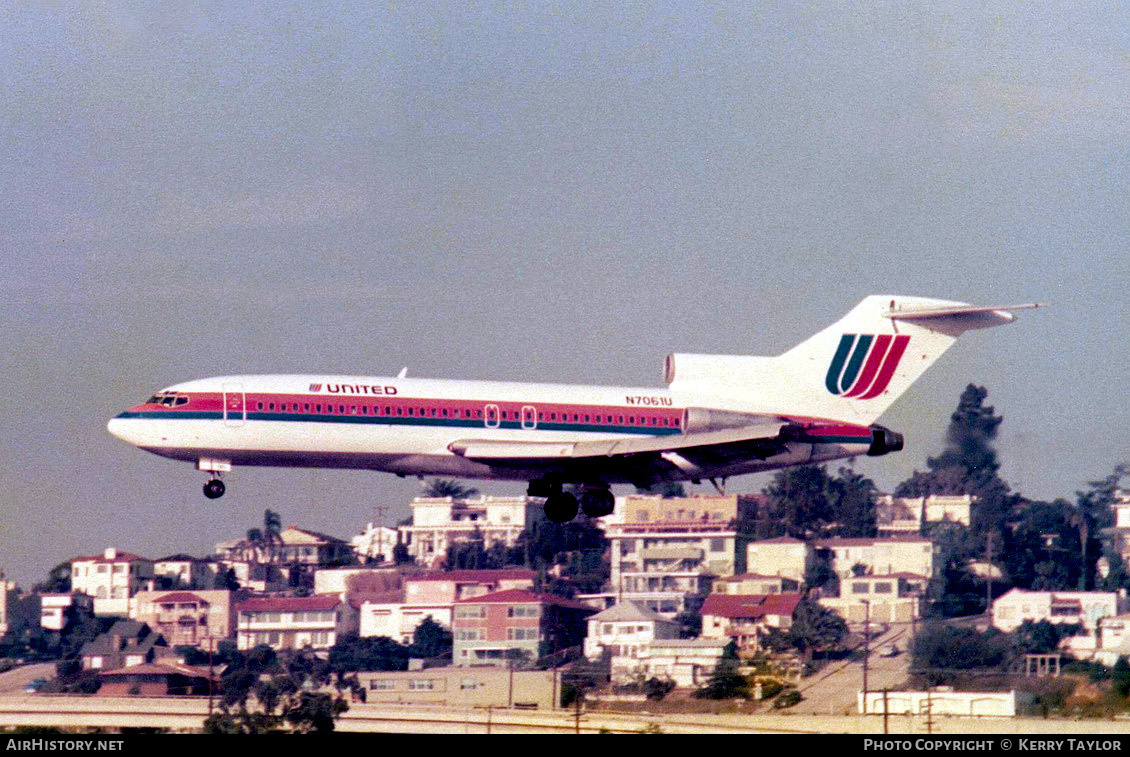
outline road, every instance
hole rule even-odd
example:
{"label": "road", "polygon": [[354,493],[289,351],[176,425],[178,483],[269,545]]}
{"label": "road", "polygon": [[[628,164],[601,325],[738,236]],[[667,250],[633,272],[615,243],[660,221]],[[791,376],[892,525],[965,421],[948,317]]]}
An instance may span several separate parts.
{"label": "road", "polygon": [[[861,659],[832,664],[809,679],[803,679],[798,687],[805,700],[790,709],[799,714],[840,715],[857,713],[857,695],[863,688],[863,666]],[[908,677],[910,655],[908,651],[911,631],[910,624],[892,624],[884,634],[873,639],[870,644],[871,653],[868,668],[868,689],[872,691],[903,686]],[[875,652],[892,644],[896,645],[901,652],[895,657],[881,657]]]}
{"label": "road", "polygon": [[[37,725],[70,728],[107,727],[158,727],[184,732],[198,732],[207,713],[207,698],[182,697],[116,697],[0,694],[0,726]],[[570,711],[528,711],[354,704],[337,722],[337,730],[344,732],[479,734],[522,733],[574,733],[578,725]],[[653,715],[591,712],[581,715],[580,733],[658,731],[675,734],[773,733],[788,734],[825,733],[883,734],[883,718],[875,716],[813,715],[770,712],[740,715],[676,714]],[[1130,733],[1130,721],[934,717],[932,728],[934,734],[1085,734]],[[890,733],[924,733],[923,719],[893,715],[889,723]]]}

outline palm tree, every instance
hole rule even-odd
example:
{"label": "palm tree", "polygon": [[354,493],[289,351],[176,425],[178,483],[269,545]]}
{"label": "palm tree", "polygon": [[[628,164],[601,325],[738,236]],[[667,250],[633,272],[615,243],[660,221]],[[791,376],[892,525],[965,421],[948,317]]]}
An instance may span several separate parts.
{"label": "palm tree", "polygon": [[268,561],[272,561],[274,554],[274,546],[282,543],[281,537],[282,525],[281,516],[276,512],[266,508],[263,518],[263,537],[267,547],[268,555]]}
{"label": "palm tree", "polygon": [[479,489],[465,486],[456,480],[435,478],[427,482],[423,487],[424,496],[440,498],[449,497],[455,499],[466,499],[479,494]]}

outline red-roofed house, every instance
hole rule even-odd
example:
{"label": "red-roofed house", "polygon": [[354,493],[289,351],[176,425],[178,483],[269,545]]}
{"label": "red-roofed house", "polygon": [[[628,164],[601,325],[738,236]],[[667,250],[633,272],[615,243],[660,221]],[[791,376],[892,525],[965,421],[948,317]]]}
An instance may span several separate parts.
{"label": "red-roofed house", "polygon": [[386,636],[402,643],[411,643],[416,627],[428,617],[447,628],[452,627],[452,611],[455,602],[503,590],[532,588],[535,576],[535,572],[525,569],[496,569],[492,570],[458,570],[442,572],[433,572],[404,576],[402,592],[397,596],[381,598],[367,597],[361,607],[360,636]]}
{"label": "red-roofed house", "polygon": [[316,595],[308,597],[263,597],[247,599],[236,604],[237,646],[242,650],[265,644],[277,650],[306,648],[325,649],[334,646],[339,636],[358,631],[358,609],[353,603],[343,601],[336,595]]}
{"label": "red-roofed house", "polygon": [[205,649],[216,649],[220,641],[231,638],[234,633],[234,609],[232,592],[225,590],[195,591],[140,591],[130,600],[130,617],[145,623],[166,639],[170,646],[195,646]]}
{"label": "red-roofed house", "polygon": [[701,638],[721,639],[727,637],[733,639],[740,650],[755,651],[760,648],[760,640],[771,628],[786,630],[791,626],[793,614],[802,597],[797,592],[787,594],[745,595],[711,594],[701,608],[702,622]]}
{"label": "red-roofed house", "polygon": [[[99,672],[101,686],[97,693],[101,696],[154,696],[187,695],[205,696],[209,694],[209,672],[207,667],[201,668],[184,665],[171,660],[162,660]],[[219,672],[214,670],[211,677],[213,687],[218,690]]]}
{"label": "red-roofed house", "polygon": [[597,610],[577,601],[515,588],[455,602],[452,624],[454,638],[453,663],[458,666],[505,664],[509,654],[515,654],[536,661],[546,655],[582,645],[584,639],[586,618]]}
{"label": "red-roofed house", "polygon": [[129,609],[129,599],[140,590],[149,588],[154,578],[154,562],[148,558],[110,548],[99,556],[78,557],[71,560],[71,579],[72,591],[81,592],[94,598],[94,615],[127,617]]}

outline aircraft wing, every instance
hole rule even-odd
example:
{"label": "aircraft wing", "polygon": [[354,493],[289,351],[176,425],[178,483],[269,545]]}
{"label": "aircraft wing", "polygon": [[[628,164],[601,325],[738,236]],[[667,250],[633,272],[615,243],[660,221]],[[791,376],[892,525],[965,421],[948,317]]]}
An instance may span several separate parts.
{"label": "aircraft wing", "polygon": [[516,442],[470,439],[457,441],[448,446],[451,451],[466,458],[492,466],[567,471],[573,468],[617,472],[632,480],[644,481],[665,478],[668,473],[690,474],[752,459],[764,460],[787,450],[786,441],[797,441],[802,433],[799,427],[786,421],[774,421],[721,430],[665,436],[622,438],[575,442]]}

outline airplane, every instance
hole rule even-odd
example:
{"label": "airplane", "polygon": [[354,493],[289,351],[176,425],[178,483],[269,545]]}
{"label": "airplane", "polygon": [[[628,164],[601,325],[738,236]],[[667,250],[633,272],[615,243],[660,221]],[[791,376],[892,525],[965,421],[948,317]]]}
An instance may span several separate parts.
{"label": "airplane", "polygon": [[167,387],[109,421],[108,432],[137,447],[163,457],[190,462],[210,476],[203,491],[210,500],[224,495],[223,475],[238,466],[368,469],[401,475],[527,481],[529,496],[544,497],[546,518],[559,524],[574,519],[579,509],[592,518],[614,512],[613,483],[645,488],[664,482],[709,480],[721,491],[730,476],[866,455],[879,456],[903,449],[904,436],[874,422],[966,331],[1002,325],[1016,319],[1010,311],[1041,307],[1040,303],[991,308],[922,297],[871,295],[835,323],[779,356],[672,354],[665,359],[665,389],[425,379],[336,375],[233,375],[196,380]]}

